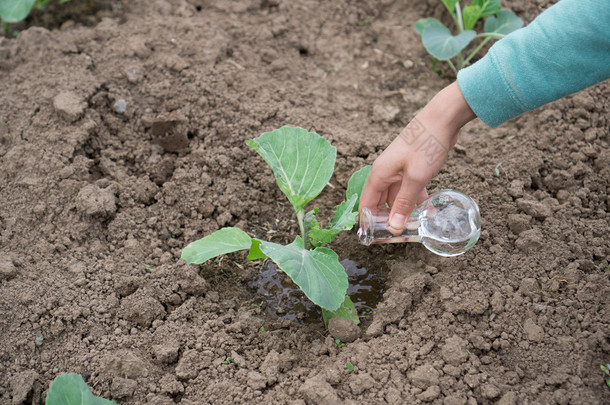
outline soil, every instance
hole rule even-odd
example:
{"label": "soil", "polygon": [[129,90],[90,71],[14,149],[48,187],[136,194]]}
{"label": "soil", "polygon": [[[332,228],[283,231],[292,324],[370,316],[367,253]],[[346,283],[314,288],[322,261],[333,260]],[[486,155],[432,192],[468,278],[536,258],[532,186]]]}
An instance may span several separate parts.
{"label": "soil", "polygon": [[[63,372],[81,373],[95,394],[126,404],[266,403],[289,404],[604,404],[610,399],[599,365],[610,363],[609,191],[610,183],[610,85],[604,82],[491,130],[479,121],[469,124],[429,190],[451,187],[478,200],[483,218],[482,238],[470,252],[456,258],[439,258],[417,244],[362,247],[356,243],[355,230],[341,235],[333,246],[340,256],[385,281],[377,307],[363,315],[358,340],[339,346],[320,321],[282,318],[287,309],[272,310],[251,282],[268,269],[266,261],[247,262],[243,253],[230,254],[199,266],[188,266],[179,258],[182,246],[224,226],[239,226],[255,237],[286,243],[298,232],[291,206],[276,186],[271,171],[243,141],[289,123],[319,132],[339,150],[335,175],[319,200],[320,216],[331,216],[333,207],[342,200],[350,173],[374,160],[430,97],[451,81],[436,75],[412,25],[422,16],[442,16],[441,2],[279,0],[140,0],[105,9],[91,21],[22,29],[15,39],[0,38],[0,341],[0,404],[41,403],[51,380]],[[502,3],[529,22],[552,1],[507,0]]]}

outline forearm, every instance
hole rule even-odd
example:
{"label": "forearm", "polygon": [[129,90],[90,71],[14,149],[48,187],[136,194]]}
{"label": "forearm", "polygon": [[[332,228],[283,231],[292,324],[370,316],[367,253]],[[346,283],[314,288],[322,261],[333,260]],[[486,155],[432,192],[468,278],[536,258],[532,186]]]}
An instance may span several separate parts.
{"label": "forearm", "polygon": [[494,45],[485,57],[470,67],[459,71],[457,81],[466,100],[477,116],[490,126],[494,127],[520,114],[604,80],[610,77],[610,9],[607,0],[562,0],[544,12],[529,25],[512,33]]}

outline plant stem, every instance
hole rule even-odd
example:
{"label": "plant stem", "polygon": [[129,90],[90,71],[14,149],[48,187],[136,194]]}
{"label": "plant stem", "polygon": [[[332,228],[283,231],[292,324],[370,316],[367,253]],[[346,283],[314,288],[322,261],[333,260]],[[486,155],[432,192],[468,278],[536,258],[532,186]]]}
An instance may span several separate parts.
{"label": "plant stem", "polygon": [[465,60],[463,65],[467,65],[472,58],[484,47],[487,42],[493,38],[491,37],[487,37],[471,52]]}
{"label": "plant stem", "polygon": [[455,8],[457,16],[458,24],[458,32],[460,33],[465,30],[464,29],[463,19],[460,5],[458,0],[458,2],[456,4],[456,8]]}
{"label": "plant stem", "polygon": [[453,63],[448,58],[447,62],[453,71],[456,75],[457,77],[457,70]]}
{"label": "plant stem", "polygon": [[306,237],[304,226],[304,215],[305,213],[303,209],[301,209],[296,213],[299,226],[304,244],[305,249],[309,249],[309,245],[308,241]]}
{"label": "plant stem", "polygon": [[505,37],[505,35],[503,34],[497,33],[491,32],[493,33],[485,33],[477,34],[474,39],[482,38],[486,37],[488,38],[501,39]]}

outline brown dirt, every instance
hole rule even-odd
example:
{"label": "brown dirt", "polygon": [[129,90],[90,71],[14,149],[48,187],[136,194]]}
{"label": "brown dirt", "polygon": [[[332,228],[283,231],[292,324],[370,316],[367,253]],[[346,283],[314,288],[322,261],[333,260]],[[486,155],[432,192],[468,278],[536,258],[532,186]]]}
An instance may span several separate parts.
{"label": "brown dirt", "polygon": [[[451,187],[466,192],[480,202],[484,229],[478,245],[460,258],[437,258],[419,245],[359,247],[353,231],[333,244],[341,259],[348,258],[389,279],[377,310],[363,319],[361,339],[339,348],[319,323],[301,323],[269,315],[249,283],[266,268],[263,262],[246,263],[243,254],[228,255],[199,267],[188,267],[178,259],[183,245],[228,224],[241,227],[254,236],[287,243],[297,231],[290,205],[276,188],[271,172],[243,141],[288,123],[317,130],[339,149],[335,175],[318,203],[326,216],[342,198],[349,174],[375,158],[426,101],[449,82],[434,75],[412,24],[420,17],[441,12],[436,2],[272,0],[134,1],[128,9],[116,8],[91,27],[78,24],[56,31],[32,26],[13,39],[0,39],[0,336],[0,404],[38,403],[52,379],[62,372],[81,372],[95,393],[122,403],[419,404],[603,404],[610,398],[598,366],[610,362],[609,200],[610,174],[609,135],[610,87],[606,82],[551,104],[493,130],[477,121],[465,128],[443,171],[433,180],[430,189]],[[504,4],[529,21],[550,1],[506,0]],[[118,99],[127,101],[124,115],[113,110]]]}

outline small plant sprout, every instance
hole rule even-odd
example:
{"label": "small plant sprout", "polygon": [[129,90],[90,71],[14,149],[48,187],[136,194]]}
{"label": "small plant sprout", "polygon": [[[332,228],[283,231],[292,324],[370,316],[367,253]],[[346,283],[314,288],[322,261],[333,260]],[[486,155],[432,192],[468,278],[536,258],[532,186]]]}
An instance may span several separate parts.
{"label": "small plant sprout", "polygon": [[346,369],[350,371],[354,371],[354,365],[351,363],[349,363],[346,365]]}
{"label": "small plant sprout", "polygon": [[610,363],[605,365],[600,365],[600,368],[603,374],[603,376],[605,380],[606,385],[610,387]]}
{"label": "small plant sprout", "polygon": [[[457,35],[453,35],[448,27],[435,18],[424,18],[417,21],[415,25],[416,32],[421,35],[423,44],[429,54],[439,61],[446,61],[455,74],[469,63],[488,42],[493,39],[500,39],[523,26],[524,22],[511,11],[500,7],[500,0],[472,0],[470,4],[462,8],[459,0],[441,0],[450,14],[455,24]],[[483,28],[485,32],[479,33],[473,30],[478,21],[486,18]],[[476,40],[481,40],[469,53],[465,52],[467,47]]]}
{"label": "small plant sprout", "polygon": [[336,207],[334,216],[327,227],[322,227],[317,219],[318,207],[306,212],[305,206],[320,194],[332,176],[336,157],[336,148],[318,134],[296,127],[285,126],[274,131],[265,133],[257,138],[246,141],[271,167],[280,190],[286,195],[295,212],[300,232],[293,242],[285,246],[251,237],[240,229],[231,227],[223,228],[197,241],[188,244],[182,251],[182,258],[189,264],[200,264],[214,257],[241,250],[249,250],[248,260],[270,258],[281,270],[287,274],[312,302],[321,307],[325,323],[333,317],[349,319],[358,324],[359,320],[353,303],[346,294],[348,283],[347,275],[335,252],[323,245],[333,242],[340,232],[352,229],[356,222],[359,196],[370,172],[370,166],[358,170],[348,182],[346,199]]}
{"label": "small plant sprout", "polygon": [[502,164],[501,162],[497,164],[494,169],[494,174],[496,177],[500,177],[500,168]]}
{"label": "small plant sprout", "polygon": [[232,357],[228,357],[221,363],[224,365],[230,365],[237,366],[235,365],[237,364],[232,361]]}
{"label": "small plant sprout", "polygon": [[339,347],[337,348],[341,348],[345,346],[345,343],[343,343],[339,340],[341,339],[335,339],[335,344]]}

